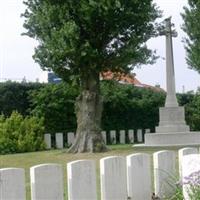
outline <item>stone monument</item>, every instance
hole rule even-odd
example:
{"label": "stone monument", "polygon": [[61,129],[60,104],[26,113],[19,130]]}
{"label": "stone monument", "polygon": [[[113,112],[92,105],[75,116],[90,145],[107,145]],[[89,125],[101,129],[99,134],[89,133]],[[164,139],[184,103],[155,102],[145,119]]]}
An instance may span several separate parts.
{"label": "stone monument", "polygon": [[156,129],[156,133],[145,134],[145,146],[176,146],[181,145],[179,146],[190,145],[200,145],[200,132],[190,132],[189,127],[185,122],[185,114],[184,107],[179,107],[176,96],[175,85],[175,78],[174,67],[173,52],[172,37],[176,37],[177,33],[172,29],[171,18],[172,17],[165,19],[165,26],[164,31],[162,31],[161,35],[165,35],[166,39],[166,78],[167,94],[165,103],[164,107],[159,108],[159,116],[160,118],[159,125]]}

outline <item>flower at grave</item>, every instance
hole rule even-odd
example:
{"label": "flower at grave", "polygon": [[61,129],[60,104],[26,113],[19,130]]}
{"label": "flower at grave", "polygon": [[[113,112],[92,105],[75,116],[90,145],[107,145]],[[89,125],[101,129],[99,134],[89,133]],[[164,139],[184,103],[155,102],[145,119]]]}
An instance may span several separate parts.
{"label": "flower at grave", "polygon": [[196,187],[200,186],[200,171],[197,171],[192,173],[188,176],[184,177],[183,184],[182,182],[183,186],[185,184],[192,186],[196,186]]}
{"label": "flower at grave", "polygon": [[187,187],[187,191],[189,199],[193,200],[197,200],[200,199],[200,171],[197,171],[192,173],[188,176],[184,177],[184,179],[182,185]]}

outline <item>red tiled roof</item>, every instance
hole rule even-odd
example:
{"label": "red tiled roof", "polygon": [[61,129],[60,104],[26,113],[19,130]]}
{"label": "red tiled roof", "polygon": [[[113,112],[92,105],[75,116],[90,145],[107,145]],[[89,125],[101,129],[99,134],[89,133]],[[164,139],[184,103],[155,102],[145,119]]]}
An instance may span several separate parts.
{"label": "red tiled roof", "polygon": [[137,87],[149,88],[157,91],[161,91],[165,92],[164,91],[162,88],[158,87],[152,86],[145,84],[141,83],[135,76],[137,75],[135,73],[131,74],[127,74],[121,73],[118,72],[114,73],[110,71],[105,72],[101,73],[101,76],[103,80],[116,80],[120,82],[120,83],[127,84],[132,84]]}

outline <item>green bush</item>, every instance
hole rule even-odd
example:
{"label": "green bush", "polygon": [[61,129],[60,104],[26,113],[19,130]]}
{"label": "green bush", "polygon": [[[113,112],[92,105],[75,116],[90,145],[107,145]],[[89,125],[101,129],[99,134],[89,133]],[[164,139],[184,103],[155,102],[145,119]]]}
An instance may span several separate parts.
{"label": "green bush", "polygon": [[45,146],[43,138],[44,132],[43,120],[40,119],[35,117],[27,117],[23,118],[23,116],[17,112],[13,112],[10,117],[7,118],[2,115],[0,117],[0,154],[12,153],[23,152],[27,152],[34,151],[43,150]]}
{"label": "green bush", "polygon": [[102,89],[102,93],[104,101],[104,105],[102,117],[102,128],[106,130],[111,130],[113,129],[118,130],[123,129],[127,130],[128,129],[149,128],[153,129],[158,123],[159,119],[159,107],[164,105],[165,96],[165,92],[158,92],[151,89],[134,87],[133,85],[124,84],[120,84],[115,81],[104,81],[101,85]]}
{"label": "green bush", "polygon": [[74,109],[74,106],[75,100],[78,95],[78,88],[65,83],[61,83],[57,84],[46,84],[45,87],[38,89],[40,90],[35,90],[30,93],[30,98],[32,110],[31,109],[31,114],[40,118],[44,119],[45,132],[53,133],[58,132],[65,132],[74,131],[76,128],[76,117]]}
{"label": "green bush", "polygon": [[196,131],[200,131],[200,95],[198,94],[196,94],[192,100],[193,101],[191,101],[185,106],[186,108],[186,120],[187,122],[190,126],[191,130]]}

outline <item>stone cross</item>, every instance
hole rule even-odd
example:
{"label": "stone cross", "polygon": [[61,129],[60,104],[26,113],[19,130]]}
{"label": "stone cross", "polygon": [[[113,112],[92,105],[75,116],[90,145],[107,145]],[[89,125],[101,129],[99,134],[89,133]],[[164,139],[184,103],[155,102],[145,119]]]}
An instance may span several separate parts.
{"label": "stone cross", "polygon": [[167,91],[167,95],[165,103],[165,107],[176,107],[178,106],[177,97],[176,99],[175,82],[174,64],[173,55],[173,50],[172,37],[176,37],[177,35],[178,34],[174,31],[176,30],[172,30],[171,17],[165,19],[165,27],[163,31],[159,33],[161,34],[159,35],[165,35],[166,37],[166,77]]}

